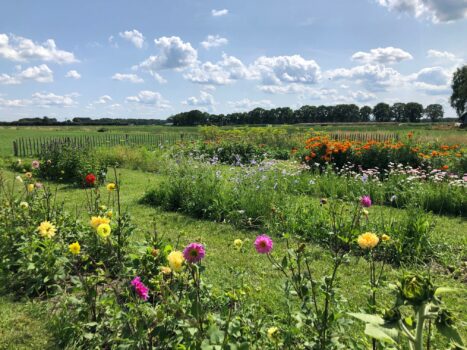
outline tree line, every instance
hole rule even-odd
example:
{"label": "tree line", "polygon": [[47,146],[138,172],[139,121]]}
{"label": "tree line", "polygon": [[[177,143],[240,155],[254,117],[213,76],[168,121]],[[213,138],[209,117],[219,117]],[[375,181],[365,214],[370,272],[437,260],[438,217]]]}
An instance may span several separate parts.
{"label": "tree line", "polygon": [[16,121],[10,122],[0,122],[0,125],[23,126],[90,126],[94,125],[101,126],[116,126],[139,125],[163,125],[167,123],[167,120],[153,119],[142,119],[108,118],[95,119],[89,118],[79,118],[77,117],[70,120],[63,121],[59,121],[55,118],[50,118],[45,116],[41,118],[22,118]]}
{"label": "tree line", "polygon": [[317,106],[305,105],[298,109],[294,110],[288,107],[283,107],[270,109],[256,108],[248,112],[238,112],[227,114],[212,114],[197,110],[179,113],[168,118],[167,122],[177,126],[203,125],[207,124],[216,125],[269,124],[321,123],[341,123],[364,122],[374,121],[379,122],[418,122],[423,118],[436,122],[444,117],[444,112],[443,107],[439,104],[430,104],[425,108],[420,104],[415,102],[403,103],[395,103],[391,105],[382,102],[373,107],[367,106],[359,107],[354,104],[341,104],[330,106],[321,105]]}

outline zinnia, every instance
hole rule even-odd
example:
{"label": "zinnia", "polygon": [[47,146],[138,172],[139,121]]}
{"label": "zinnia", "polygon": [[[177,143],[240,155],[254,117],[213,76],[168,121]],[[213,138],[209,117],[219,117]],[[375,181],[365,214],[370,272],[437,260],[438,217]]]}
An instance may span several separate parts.
{"label": "zinnia", "polygon": [[51,222],[47,221],[43,221],[40,225],[37,230],[38,230],[40,235],[45,238],[52,238],[56,233],[56,228]]}
{"label": "zinnia", "polygon": [[200,261],[204,258],[205,254],[205,249],[203,245],[199,243],[191,243],[184,249],[183,253],[184,257],[188,262],[192,263],[196,263]]}
{"label": "zinnia", "polygon": [[104,224],[100,224],[97,229],[97,233],[101,238],[105,238],[109,236],[111,232],[111,228],[109,224],[102,223]]}
{"label": "zinnia", "polygon": [[371,207],[372,203],[370,196],[362,196],[360,200],[361,205],[364,207]]}
{"label": "zinnia", "polygon": [[108,183],[106,187],[109,192],[111,192],[115,190],[116,188],[116,184],[114,183]]}
{"label": "zinnia", "polygon": [[80,252],[80,248],[81,250],[80,244],[77,242],[75,242],[69,245],[69,251],[74,255],[78,255]]}
{"label": "zinnia", "polygon": [[86,183],[91,186],[95,184],[96,178],[96,176],[92,173],[90,173],[86,175],[85,180]]}
{"label": "zinnia", "polygon": [[146,301],[148,299],[149,295],[148,296],[149,288],[142,283],[140,277],[138,276],[131,281],[131,285],[134,287],[135,291],[139,298]]}
{"label": "zinnia", "polygon": [[96,229],[102,224],[108,224],[110,223],[110,219],[99,216],[93,216],[92,218],[91,216],[90,225],[95,229]]}
{"label": "zinnia", "polygon": [[261,254],[269,254],[273,247],[273,243],[272,239],[268,236],[264,234],[257,237],[254,243],[256,251]]}
{"label": "zinnia", "polygon": [[185,260],[182,252],[178,251],[172,251],[167,257],[167,259],[169,263],[169,265],[172,270],[177,272],[181,270],[184,260]]}
{"label": "zinnia", "polygon": [[363,249],[373,249],[379,243],[379,239],[377,235],[371,232],[367,232],[362,234],[358,237],[358,245]]}

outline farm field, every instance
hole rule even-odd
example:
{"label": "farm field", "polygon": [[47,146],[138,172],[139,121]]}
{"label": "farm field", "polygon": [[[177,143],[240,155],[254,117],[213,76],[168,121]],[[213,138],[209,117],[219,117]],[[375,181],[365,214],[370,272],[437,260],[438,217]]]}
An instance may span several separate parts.
{"label": "farm field", "polygon": [[[83,254],[102,253],[102,259],[116,264],[113,251],[101,250],[102,241],[119,248],[114,235],[121,225],[111,216],[112,232],[108,241],[90,239],[98,235],[88,227],[90,216],[104,215],[110,211],[129,214],[135,229],[122,225],[129,232],[128,257],[124,272],[105,272],[114,276],[123,305],[120,312],[139,313],[146,319],[156,318],[168,328],[190,329],[188,333],[213,346],[224,341],[222,337],[172,319],[170,311],[164,309],[164,318],[150,312],[160,304],[154,294],[166,280],[157,269],[167,263],[163,245],[173,245],[172,250],[181,250],[192,242],[202,243],[207,254],[202,261],[204,284],[211,289],[201,289],[210,314],[200,321],[192,315],[174,317],[232,332],[229,341],[239,348],[252,341],[247,333],[258,327],[257,348],[302,348],[300,344],[317,336],[314,327],[296,326],[298,317],[305,319],[299,297],[283,286],[287,279],[277,266],[273,268],[267,254],[260,254],[253,244],[259,235],[266,234],[275,242],[271,254],[276,260],[288,255],[290,260],[304,251],[302,259],[309,259],[315,284],[322,284],[338,257],[343,259],[330,294],[337,297],[327,300],[325,294],[318,295],[318,303],[328,300],[338,321],[328,328],[342,342],[357,349],[371,347],[371,339],[364,334],[365,324],[347,313],[382,313],[392,306],[394,292],[390,286],[409,272],[417,276],[431,275],[433,285],[455,288],[443,297],[444,305],[454,316],[460,337],[467,338],[465,291],[467,280],[467,245],[465,157],[466,132],[458,129],[421,125],[417,126],[389,126],[374,130],[372,126],[340,126],[338,131],[371,134],[378,132],[397,133],[407,149],[418,148],[407,156],[402,145],[328,139],[326,134],[333,126],[293,127],[253,128],[248,130],[153,127],[109,127],[109,133],[167,133],[198,132],[205,140],[176,145],[166,149],[122,146],[86,150],[82,154],[76,149],[65,147],[40,156],[37,168],[28,157],[19,161],[11,155],[11,142],[18,137],[98,135],[97,128],[0,128],[0,148],[2,183],[2,200],[10,205],[0,211],[6,223],[12,209],[19,210],[22,202],[28,202],[28,215],[18,211],[16,215],[24,215],[25,224],[13,220],[0,228],[2,244],[12,243],[6,230],[12,227],[26,237],[38,235],[33,231],[51,198],[57,207],[49,216],[60,227],[54,253],[66,257],[63,267],[71,276],[37,280],[30,271],[30,249],[17,263],[21,268],[10,268],[18,274],[18,286],[9,279],[1,290],[0,309],[0,349],[60,348],[65,346],[100,347],[124,345],[135,348],[151,348],[134,342],[148,339],[146,333],[137,341],[125,332],[126,323],[108,309],[90,326],[74,303],[87,290],[76,282],[72,270],[85,267],[77,262]],[[145,284],[149,285],[150,302],[145,303],[129,290],[130,272],[140,274]],[[184,262],[185,272],[174,273],[170,281],[182,296],[185,291],[175,282],[187,278],[186,295],[180,302],[190,305],[192,285],[187,280],[195,265]],[[376,306],[371,304],[369,275],[372,262],[383,272],[377,286]],[[224,297],[234,304],[239,330],[225,324]],[[357,240],[366,231],[375,232],[379,242],[368,251]],[[154,225],[165,242],[154,256],[147,235],[153,232]],[[100,309],[110,308],[110,283],[101,281],[98,289],[102,297]],[[433,348],[447,348],[450,341],[434,331],[430,338]],[[386,336],[379,337],[381,347],[405,349],[405,340],[395,343]],[[82,252],[75,260],[67,250],[72,238],[80,241]],[[40,239],[32,238],[17,251],[36,245],[39,250],[45,247]],[[189,336],[175,332],[170,341],[185,345]],[[121,331],[118,337],[108,334],[108,322],[114,322]],[[281,262],[287,274],[293,274],[297,264]],[[36,264],[49,262],[36,257],[34,272],[41,276],[44,271]],[[74,320],[60,313],[60,307],[69,307]],[[64,325],[81,322],[81,328],[58,328],[60,322]],[[95,174],[102,182],[86,183],[89,173]],[[106,186],[117,183],[120,200]],[[410,163],[411,169],[397,169],[398,161]],[[80,272],[90,277],[98,273],[93,268]],[[33,281],[35,289],[28,292],[24,281]],[[352,161],[368,169],[359,170],[350,166]],[[380,163],[383,156],[395,164]],[[36,186],[39,181],[52,195]],[[369,204],[361,198],[368,196],[373,200]],[[3,263],[2,272],[8,272],[8,264]],[[3,260],[9,248],[2,248]],[[61,217],[67,211],[72,218]],[[142,273],[154,273],[153,279]],[[70,231],[66,224],[77,226]],[[452,335],[451,342],[459,341]]]}

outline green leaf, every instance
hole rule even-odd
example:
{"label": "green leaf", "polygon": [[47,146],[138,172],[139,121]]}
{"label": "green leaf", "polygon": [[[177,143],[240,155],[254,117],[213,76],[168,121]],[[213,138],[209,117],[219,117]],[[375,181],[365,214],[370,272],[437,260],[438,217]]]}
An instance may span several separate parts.
{"label": "green leaf", "polygon": [[397,330],[393,329],[385,328],[374,324],[368,323],[367,322],[365,329],[365,334],[373,338],[383,342],[392,343],[396,343],[394,339],[392,338],[397,338],[398,333]]}
{"label": "green leaf", "polygon": [[464,344],[463,340],[460,335],[457,329],[453,326],[446,325],[442,325],[438,324],[437,327],[438,331],[451,342],[453,342],[457,345],[459,346],[463,346]]}
{"label": "green leaf", "polygon": [[358,319],[362,321],[370,324],[379,325],[383,325],[385,322],[383,318],[379,316],[370,314],[358,313],[348,313],[349,315]]}
{"label": "green leaf", "polygon": [[437,296],[447,293],[451,293],[462,292],[462,290],[458,288],[444,287],[441,287],[437,288],[434,294]]}

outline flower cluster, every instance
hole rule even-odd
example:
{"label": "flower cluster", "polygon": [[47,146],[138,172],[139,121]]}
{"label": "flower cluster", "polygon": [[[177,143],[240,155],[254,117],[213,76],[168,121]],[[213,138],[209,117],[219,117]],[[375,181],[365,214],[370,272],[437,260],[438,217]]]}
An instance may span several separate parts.
{"label": "flower cluster", "polygon": [[146,286],[141,282],[141,278],[138,276],[137,276],[131,281],[131,285],[133,286],[136,293],[139,298],[145,301],[149,298],[149,288]]}

